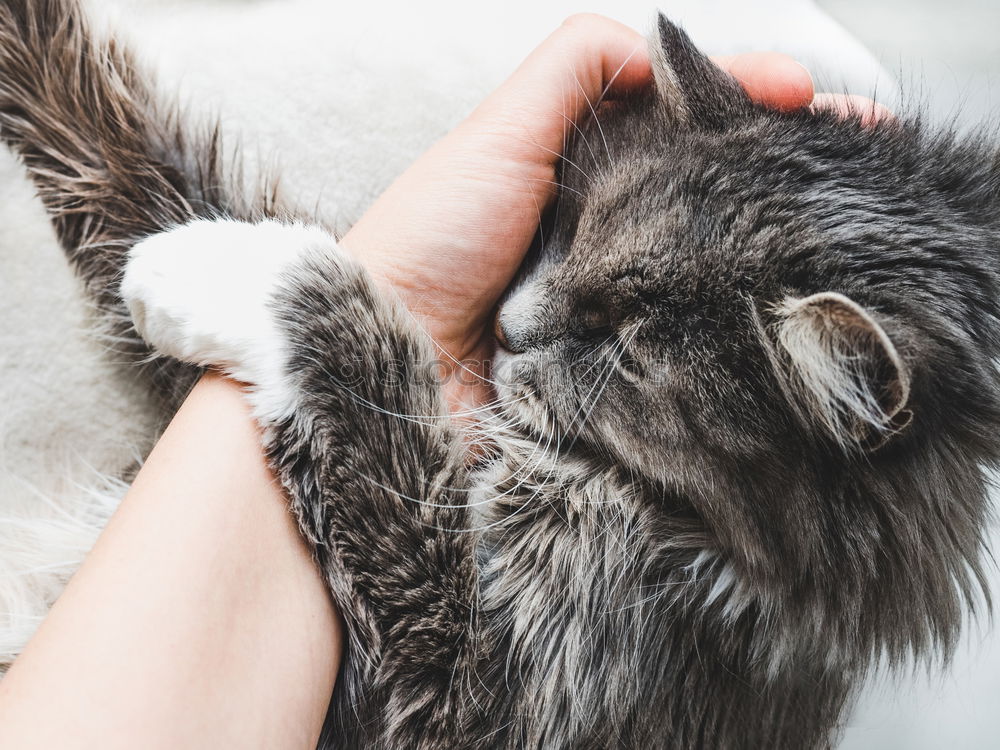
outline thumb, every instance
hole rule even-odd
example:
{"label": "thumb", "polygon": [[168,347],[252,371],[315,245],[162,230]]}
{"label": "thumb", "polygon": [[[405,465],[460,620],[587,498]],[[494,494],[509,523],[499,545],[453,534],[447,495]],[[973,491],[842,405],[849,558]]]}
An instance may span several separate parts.
{"label": "thumb", "polygon": [[520,138],[507,140],[507,147],[521,150],[508,154],[512,160],[549,169],[556,163],[565,144],[566,129],[581,119],[606,95],[619,95],[642,87],[652,81],[647,39],[634,30],[614,20],[593,14],[578,14],[570,17],[525,59],[512,75],[465,120],[460,127],[489,133],[506,132],[520,133]]}

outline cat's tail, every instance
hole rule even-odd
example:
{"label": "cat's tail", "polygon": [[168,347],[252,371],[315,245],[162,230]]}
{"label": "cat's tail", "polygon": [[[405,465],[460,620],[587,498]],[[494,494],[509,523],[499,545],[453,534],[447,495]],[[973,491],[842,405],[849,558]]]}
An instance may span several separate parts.
{"label": "cat's tail", "polygon": [[245,197],[240,172],[224,162],[218,127],[205,128],[199,137],[182,127],[177,109],[165,107],[157,101],[148,78],[142,75],[128,52],[114,40],[94,37],[78,0],[0,0],[0,136],[22,160],[52,220],[62,247],[104,317],[117,351],[140,361],[149,354],[132,329],[118,295],[118,283],[129,248],[142,237],[195,217],[229,215],[241,218],[269,212],[274,195],[265,188],[252,198]]}

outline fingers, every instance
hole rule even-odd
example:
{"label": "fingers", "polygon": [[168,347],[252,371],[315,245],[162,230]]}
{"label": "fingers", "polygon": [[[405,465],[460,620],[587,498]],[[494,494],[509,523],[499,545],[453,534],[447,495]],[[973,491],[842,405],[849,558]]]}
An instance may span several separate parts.
{"label": "fingers", "polygon": [[860,116],[862,125],[870,127],[880,122],[894,119],[895,115],[887,108],[866,97],[857,95],[820,93],[815,96],[811,105],[813,110],[832,110],[844,118]]}
{"label": "fingers", "polygon": [[586,80],[580,79],[584,93],[593,103],[606,93],[614,96],[646,86],[652,79],[647,38],[633,29],[611,19],[593,14],[571,15],[555,33],[583,57],[569,58],[588,62],[584,69]]}
{"label": "fingers", "polygon": [[755,52],[734,56],[721,56],[712,58],[715,63],[735,77],[754,101],[780,111],[793,111],[807,107],[813,110],[830,110],[845,118],[859,116],[863,125],[870,126],[882,121],[895,118],[888,108],[864,96],[847,94],[814,93],[814,86],[811,76],[806,68],[789,56],[771,52]]}
{"label": "fingers", "polygon": [[771,52],[755,52],[732,56],[718,56],[711,59],[738,80],[752,100],[779,111],[793,111],[809,106],[814,97],[814,88],[811,76],[805,67],[787,55]]}
{"label": "fingers", "polygon": [[[535,146],[511,155],[551,165],[564,145],[565,128],[568,121],[577,121],[605,95],[615,96],[649,85],[652,78],[647,39],[629,27],[602,16],[584,14],[571,17],[536,49],[504,84],[472,114],[467,124],[472,128],[483,127],[493,133],[516,132],[526,147]],[[813,80],[807,70],[790,56],[769,52],[758,52],[712,59],[739,81],[753,100],[780,111],[791,111],[808,107],[814,98]]]}
{"label": "fingers", "polygon": [[536,49],[518,68],[467,120],[473,126],[486,126],[494,133],[505,127],[539,148],[533,156],[551,164],[564,144],[564,131],[567,121],[577,121],[606,93],[616,95],[648,85],[652,77],[646,38],[630,28],[610,19],[595,15],[583,14],[570,17]]}
{"label": "fingers", "polygon": [[754,101],[780,111],[793,111],[807,107],[813,110],[830,110],[845,118],[859,116],[863,125],[870,126],[882,121],[895,118],[888,108],[864,96],[847,94],[814,93],[814,86],[811,76],[805,67],[789,56],[771,52],[755,52],[734,56],[717,56],[712,58],[714,62],[736,78]]}
{"label": "fingers", "polygon": [[864,96],[847,94],[814,93],[813,81],[807,69],[788,55],[770,52],[755,52],[734,56],[712,58],[715,63],[735,77],[754,101],[780,111],[793,111],[807,107],[813,110],[830,110],[845,118],[859,116],[863,125],[872,126],[879,122],[895,118],[893,113],[887,108]]}

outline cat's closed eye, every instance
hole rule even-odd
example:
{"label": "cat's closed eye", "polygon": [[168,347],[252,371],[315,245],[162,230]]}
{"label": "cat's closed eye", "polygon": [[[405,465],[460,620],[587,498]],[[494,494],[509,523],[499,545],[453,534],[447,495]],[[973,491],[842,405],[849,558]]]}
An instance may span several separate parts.
{"label": "cat's closed eye", "polygon": [[630,349],[636,332],[634,326],[630,326],[626,312],[622,307],[610,301],[591,299],[580,306],[578,313],[578,322],[580,331],[583,336],[599,343],[600,347],[613,363],[614,368],[628,380],[634,382],[644,377],[645,371]]}
{"label": "cat's closed eye", "polygon": [[578,313],[579,330],[586,336],[608,336],[613,334],[622,321],[622,312],[609,301],[598,299],[590,299],[581,304]]}

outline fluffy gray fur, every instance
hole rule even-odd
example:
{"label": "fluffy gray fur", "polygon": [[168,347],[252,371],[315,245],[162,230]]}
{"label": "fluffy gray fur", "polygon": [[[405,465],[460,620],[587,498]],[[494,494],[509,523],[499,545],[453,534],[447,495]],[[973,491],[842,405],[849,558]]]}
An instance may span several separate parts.
{"label": "fluffy gray fur", "polygon": [[[808,748],[829,746],[852,690],[880,659],[894,665],[952,647],[967,605],[980,593],[987,476],[1000,454],[1000,382],[993,362],[1000,350],[1000,158],[995,147],[902,121],[870,125],[824,113],[780,114],[755,105],[663,18],[653,43],[656,88],[604,106],[569,150],[559,205],[545,221],[544,238],[499,314],[494,450],[471,472],[427,366],[434,354],[423,333],[350,262],[305,262],[287,281],[273,308],[291,352],[284,386],[296,395],[296,414],[267,424],[269,455],[343,615],[350,640],[323,743],[344,747],[409,748]],[[148,234],[198,215],[243,215],[249,203],[222,192],[216,141],[192,141],[158,115],[148,87],[116,44],[91,40],[73,0],[6,0],[0,4],[0,130],[30,169],[67,251],[96,297],[121,319],[115,292],[127,247]],[[342,363],[365,362],[364,377],[348,389],[332,375]]]}

